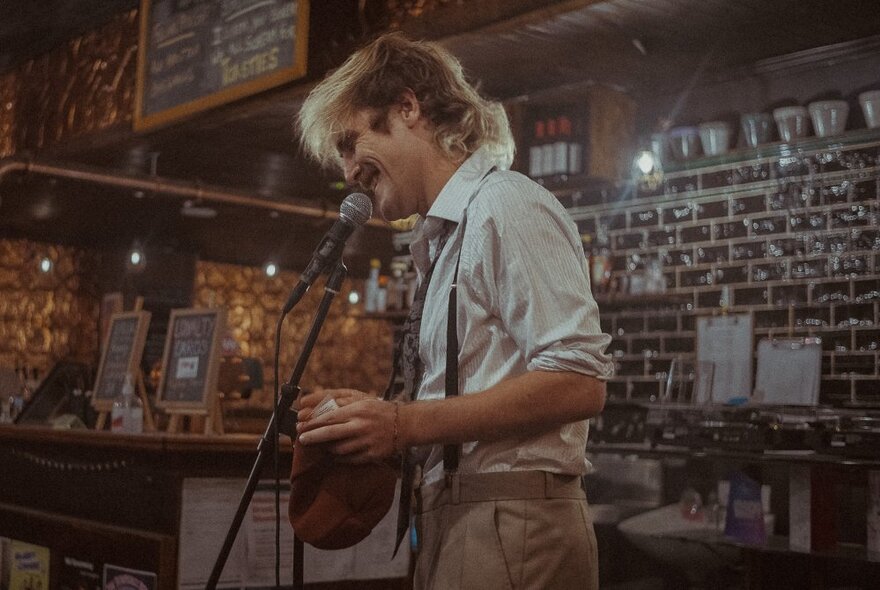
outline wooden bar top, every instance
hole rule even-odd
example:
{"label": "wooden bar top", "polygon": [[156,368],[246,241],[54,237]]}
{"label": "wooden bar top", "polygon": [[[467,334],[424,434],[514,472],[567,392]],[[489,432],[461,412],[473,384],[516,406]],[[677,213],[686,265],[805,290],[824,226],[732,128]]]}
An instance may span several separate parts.
{"label": "wooden bar top", "polygon": [[[261,436],[253,434],[235,434],[217,435],[156,433],[128,434],[80,429],[58,429],[42,426],[2,424],[0,428],[0,443],[4,446],[20,444],[52,446],[56,445],[73,446],[84,448],[133,451],[137,450],[155,453],[176,453],[221,452],[255,454]],[[291,439],[282,434],[279,447],[283,453],[290,454]]]}

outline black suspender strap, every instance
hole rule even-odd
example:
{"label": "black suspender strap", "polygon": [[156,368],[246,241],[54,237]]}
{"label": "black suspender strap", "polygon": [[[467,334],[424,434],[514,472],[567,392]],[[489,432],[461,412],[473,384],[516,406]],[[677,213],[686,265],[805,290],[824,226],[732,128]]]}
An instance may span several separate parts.
{"label": "black suspender strap", "polygon": [[[454,397],[460,395],[459,384],[459,343],[457,331],[457,289],[459,278],[459,270],[464,243],[467,219],[467,210],[490,175],[497,168],[493,167],[484,175],[475,191],[471,196],[463,214],[461,222],[461,243],[449,295],[447,319],[447,337],[445,383],[445,398]],[[447,476],[457,471],[459,465],[461,450],[461,444],[450,444],[443,447],[443,468]]]}
{"label": "black suspender strap", "polygon": [[[459,344],[457,332],[457,285],[461,255],[460,249],[454,275],[449,294],[447,322],[447,336],[445,382],[445,398],[459,396],[459,369],[458,362]],[[461,445],[457,444],[444,445],[443,452],[443,459],[444,471],[448,474],[456,471],[459,464]]]}

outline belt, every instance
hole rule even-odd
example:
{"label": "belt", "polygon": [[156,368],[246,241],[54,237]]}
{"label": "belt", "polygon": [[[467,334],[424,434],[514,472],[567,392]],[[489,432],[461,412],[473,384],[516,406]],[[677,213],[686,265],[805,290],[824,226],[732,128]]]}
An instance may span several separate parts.
{"label": "belt", "polygon": [[444,505],[471,502],[535,499],[585,499],[585,494],[581,486],[581,476],[561,474],[540,471],[511,471],[467,474],[456,473],[448,474],[445,479],[416,489],[416,513],[423,513]]}

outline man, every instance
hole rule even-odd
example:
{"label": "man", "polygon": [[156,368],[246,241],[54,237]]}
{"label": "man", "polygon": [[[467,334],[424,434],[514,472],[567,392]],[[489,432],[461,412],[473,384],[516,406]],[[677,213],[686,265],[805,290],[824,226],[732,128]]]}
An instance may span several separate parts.
{"label": "man", "polygon": [[[596,543],[580,480],[588,466],[584,456],[588,419],[601,411],[612,366],[604,350],[611,338],[601,333],[580,239],[572,221],[551,194],[521,174],[503,170],[512,162],[512,140],[506,115],[500,105],[485,100],[465,81],[460,64],[442,48],[391,33],[358,52],[309,93],[298,120],[304,148],[321,163],[341,166],[347,181],[371,193],[376,208],[387,221],[420,214],[411,251],[426,292],[414,360],[420,369],[408,385],[416,401],[384,401],[355,390],[330,390],[340,409],[310,420],[310,409],[328,392],[303,398],[298,437],[302,445],[324,444],[344,462],[384,461],[402,452],[421,466],[422,478],[417,484],[416,523],[421,548],[416,563],[416,589],[462,588],[584,589],[597,587]],[[448,297],[457,275],[456,327],[460,396],[446,397]],[[461,445],[457,470],[448,454],[444,461],[444,445]]]}

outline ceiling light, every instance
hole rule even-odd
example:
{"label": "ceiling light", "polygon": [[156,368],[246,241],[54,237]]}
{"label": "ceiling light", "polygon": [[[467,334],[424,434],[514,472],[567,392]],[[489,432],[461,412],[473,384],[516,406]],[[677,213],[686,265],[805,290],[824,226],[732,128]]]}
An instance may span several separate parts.
{"label": "ceiling light", "polygon": [[42,273],[50,273],[53,267],[53,261],[49,258],[44,256],[40,259],[39,264],[39,268]]}
{"label": "ceiling light", "polygon": [[355,290],[351,290],[348,294],[348,302],[353,305],[354,305],[360,302],[360,297],[359,292]]}
{"label": "ceiling light", "polygon": [[143,250],[139,246],[135,246],[128,252],[127,265],[130,269],[142,269],[146,262]]}
{"label": "ceiling light", "polygon": [[636,159],[636,164],[639,170],[644,174],[648,174],[654,170],[656,162],[653,152],[649,150],[642,150],[638,155]]}
{"label": "ceiling light", "polygon": [[279,269],[276,263],[269,261],[264,266],[264,272],[267,277],[275,277],[277,274]]}

